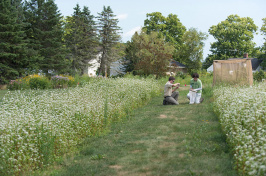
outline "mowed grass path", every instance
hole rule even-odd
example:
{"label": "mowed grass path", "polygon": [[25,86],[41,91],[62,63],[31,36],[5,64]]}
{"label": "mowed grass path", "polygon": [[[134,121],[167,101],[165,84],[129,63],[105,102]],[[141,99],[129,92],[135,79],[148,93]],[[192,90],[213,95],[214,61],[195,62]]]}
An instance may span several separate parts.
{"label": "mowed grass path", "polygon": [[232,158],[227,145],[225,141],[225,137],[222,133],[218,119],[212,111],[211,102],[211,97],[205,97],[203,104],[193,105],[189,105],[186,96],[188,90],[180,90],[180,96],[179,101],[180,105],[176,106],[162,106],[162,97],[153,98],[149,104],[136,110],[133,115],[121,122],[114,124],[108,134],[98,137],[89,138],[81,145],[79,155],[66,158],[60,165],[51,170],[41,173],[44,175],[59,175],[80,176],[85,175],[113,176],[164,175],[171,176],[183,175],[224,176],[237,175],[233,169]]}

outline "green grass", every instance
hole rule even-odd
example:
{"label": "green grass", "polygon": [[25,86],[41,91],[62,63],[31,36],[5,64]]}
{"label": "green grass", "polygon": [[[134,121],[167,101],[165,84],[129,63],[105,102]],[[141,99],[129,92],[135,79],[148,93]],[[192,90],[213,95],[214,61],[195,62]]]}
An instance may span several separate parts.
{"label": "green grass", "polygon": [[43,175],[66,176],[97,175],[102,176],[106,175],[110,176],[114,175],[180,175],[197,176],[202,175],[213,176],[236,175],[232,165],[232,160],[229,149],[225,141],[226,137],[222,133],[218,119],[212,111],[211,96],[211,88],[205,88],[204,92],[206,96],[203,104],[193,105],[189,105],[186,96],[188,87],[180,89],[179,106],[162,106],[162,97],[153,98],[151,102],[147,105],[134,111],[134,113],[122,122],[115,123],[111,128],[109,133],[104,136],[89,138],[81,145],[79,154],[75,156],[67,157],[59,164],[41,173]]}

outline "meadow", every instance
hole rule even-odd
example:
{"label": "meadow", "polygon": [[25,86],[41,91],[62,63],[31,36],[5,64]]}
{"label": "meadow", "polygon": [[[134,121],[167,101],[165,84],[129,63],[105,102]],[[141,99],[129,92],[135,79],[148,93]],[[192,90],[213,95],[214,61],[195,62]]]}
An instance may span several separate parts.
{"label": "meadow", "polygon": [[[163,134],[155,129],[165,128],[165,122],[174,130],[171,135],[180,130],[182,135],[176,138],[176,148],[171,150],[179,151],[184,154],[170,153],[165,147],[162,151],[154,147],[147,157],[163,153],[162,158],[163,165],[159,166],[160,170],[156,170],[157,166],[150,173],[162,172],[179,173],[174,171],[178,165],[181,170],[186,164],[193,163],[197,165],[188,168],[182,172],[188,174],[211,174],[220,173],[235,175],[231,170],[230,159],[225,141],[224,134],[234,160],[235,169],[241,175],[263,175],[266,171],[266,139],[265,118],[266,100],[265,83],[255,83],[253,87],[237,86],[232,87],[228,86],[212,87],[212,75],[205,73],[201,73],[200,78],[203,83],[203,94],[205,98],[203,105],[191,107],[186,102],[186,98],[181,99],[181,105],[170,114],[169,106],[167,112],[165,106],[156,106],[157,102],[161,105],[162,88],[168,78],[164,78],[159,80],[129,76],[124,78],[111,79],[97,78],[82,82],[79,80],[77,86],[64,89],[29,90],[1,91],[0,96],[0,175],[26,175],[34,170],[38,174],[40,169],[48,168],[61,161],[63,156],[69,153],[81,153],[87,150],[83,143],[93,142],[89,147],[94,144],[105,146],[105,142],[112,143],[107,135],[118,135],[112,133],[122,128],[112,125],[121,122],[130,123],[127,119],[136,109],[146,104],[154,97],[154,101],[148,111],[138,117],[142,121],[136,122],[132,128],[140,129],[134,132],[136,135],[142,131],[141,127],[154,123],[155,127],[147,133],[151,133],[149,141],[161,135],[167,136],[167,130]],[[181,82],[180,92],[185,98],[191,77],[187,76],[184,78],[176,77],[176,82]],[[105,155],[94,154],[85,160],[92,160],[101,160]],[[225,164],[222,168],[207,161],[211,158],[218,163]],[[140,140],[135,136],[130,137],[128,133],[122,140]],[[206,159],[206,172],[200,163],[202,159]],[[151,117],[153,113],[159,116],[158,122]],[[172,163],[166,162],[164,158],[166,153]],[[107,136],[106,141],[99,142],[102,136]],[[168,116],[172,117],[166,121],[160,121]],[[179,163],[175,163],[175,157],[181,159]],[[101,170],[101,165],[92,165]],[[144,152],[139,159],[147,156]],[[192,116],[191,112],[197,112],[196,116]],[[221,127],[222,131],[212,131]],[[216,115],[219,120],[220,124],[216,123]],[[101,174],[110,173],[109,169]],[[183,116],[180,121],[178,113]],[[109,146],[102,150],[110,150]],[[124,153],[128,153],[127,149],[123,149]],[[78,146],[83,146],[82,152]],[[120,150],[118,145],[114,150]],[[160,141],[168,143],[168,137],[165,141]],[[128,126],[123,131],[132,127]],[[147,116],[151,119],[149,123]],[[183,146],[179,146],[180,141]],[[151,143],[147,143],[148,148]],[[135,160],[136,164],[140,161]],[[115,152],[111,154],[116,156]],[[88,168],[97,172],[92,168]]]}
{"label": "meadow", "polygon": [[105,79],[100,78],[89,81],[89,83],[81,87],[62,89],[33,90],[19,91],[8,91],[2,99],[0,112],[0,154],[1,158],[0,163],[0,175],[20,175],[25,172],[42,168],[54,162],[66,153],[75,151],[75,147],[83,141],[85,137],[97,135],[106,131],[110,123],[125,118],[130,111],[144,104],[151,99],[152,96],[158,95],[160,89],[158,83],[153,79],[132,79],[128,78],[114,79]]}

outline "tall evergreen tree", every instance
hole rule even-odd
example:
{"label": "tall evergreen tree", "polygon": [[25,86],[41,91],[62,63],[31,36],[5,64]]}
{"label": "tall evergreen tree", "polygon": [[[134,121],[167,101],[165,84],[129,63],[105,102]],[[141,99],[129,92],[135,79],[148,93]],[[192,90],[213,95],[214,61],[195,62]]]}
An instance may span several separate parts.
{"label": "tall evergreen tree", "polygon": [[29,24],[26,29],[27,33],[27,37],[29,38],[31,46],[35,51],[37,51],[39,56],[44,58],[39,60],[40,68],[44,73],[48,73],[48,71],[61,72],[66,68],[67,64],[65,57],[65,49],[63,44],[63,40],[62,17],[58,10],[56,5],[53,0],[31,0],[28,2],[26,2],[25,10],[25,14],[26,22]]}
{"label": "tall evergreen tree", "polygon": [[110,6],[105,7],[104,5],[102,13],[98,13],[98,26],[100,42],[102,56],[101,57],[101,61],[100,66],[99,73],[106,76],[110,71],[110,65],[113,59],[114,52],[117,51],[112,49],[116,46],[115,45],[120,41],[121,36],[119,35],[120,27],[116,24],[118,24],[118,19],[116,19]]}
{"label": "tall evergreen tree", "polygon": [[94,20],[93,21],[94,16],[90,14],[88,7],[84,6],[83,10],[82,12],[78,3],[74,9],[74,13],[72,16],[68,16],[66,20],[65,31],[65,40],[67,47],[70,51],[69,57],[71,61],[71,69],[76,73],[82,74],[84,70],[88,65],[88,61],[89,61],[95,57],[96,51],[97,38],[96,29],[96,24]]}
{"label": "tall evergreen tree", "polygon": [[25,73],[25,69],[28,65],[27,51],[27,47],[24,39],[25,35],[23,28],[24,24],[23,22],[22,7],[21,0],[1,0],[0,3],[0,42],[1,40],[0,47],[0,83],[7,83],[10,79],[14,79],[19,76],[23,75]]}

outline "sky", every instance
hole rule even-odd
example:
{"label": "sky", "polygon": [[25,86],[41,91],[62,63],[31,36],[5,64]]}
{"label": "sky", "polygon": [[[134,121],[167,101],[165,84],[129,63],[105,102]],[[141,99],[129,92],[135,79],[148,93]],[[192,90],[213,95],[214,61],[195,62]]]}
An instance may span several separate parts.
{"label": "sky", "polygon": [[64,16],[68,16],[72,15],[74,11],[73,9],[78,3],[82,9],[85,5],[88,7],[92,15],[98,16],[98,13],[102,12],[104,6],[110,6],[114,14],[119,20],[118,26],[122,28],[122,42],[126,42],[130,40],[135,31],[139,31],[144,25],[144,20],[147,19],[146,13],[159,12],[166,17],[170,14],[175,14],[183,25],[188,29],[193,27],[202,32],[208,34],[208,39],[204,41],[205,44],[203,54],[204,60],[210,53],[210,44],[216,40],[207,32],[211,26],[216,25],[225,20],[226,20],[229,15],[237,15],[241,17],[249,17],[253,19],[256,26],[258,26],[257,34],[254,34],[254,41],[257,45],[255,46],[262,46],[264,42],[264,38],[261,34],[260,29],[262,26],[262,19],[266,17],[266,13],[265,9],[266,5],[266,0],[55,0],[56,3],[60,12]]}

